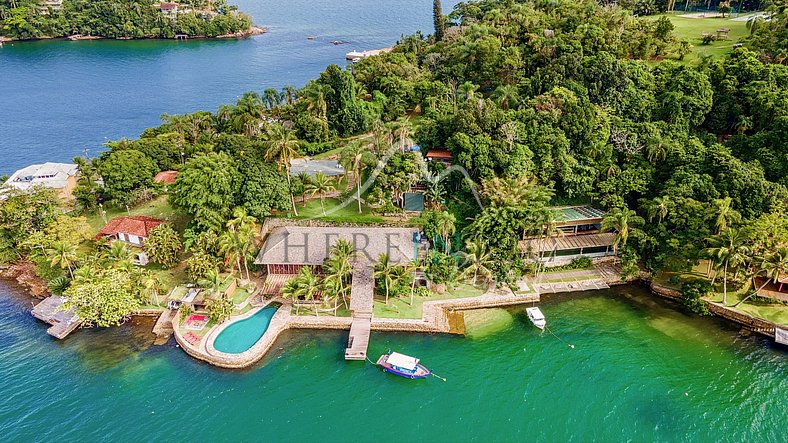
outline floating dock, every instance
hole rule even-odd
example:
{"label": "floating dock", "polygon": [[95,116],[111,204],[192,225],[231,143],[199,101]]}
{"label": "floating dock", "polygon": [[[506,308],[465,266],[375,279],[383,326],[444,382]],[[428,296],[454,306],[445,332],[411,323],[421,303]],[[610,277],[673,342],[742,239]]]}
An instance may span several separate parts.
{"label": "floating dock", "polygon": [[362,51],[352,51],[346,54],[346,59],[348,60],[361,59],[386,53],[391,51],[393,49],[390,47],[388,48],[376,49],[372,50]]}
{"label": "floating dock", "polygon": [[65,302],[65,298],[58,296],[50,296],[42,301],[33,308],[31,312],[33,316],[51,325],[47,330],[48,334],[58,339],[63,339],[81,324],[78,317],[73,308],[66,311],[62,307]]}

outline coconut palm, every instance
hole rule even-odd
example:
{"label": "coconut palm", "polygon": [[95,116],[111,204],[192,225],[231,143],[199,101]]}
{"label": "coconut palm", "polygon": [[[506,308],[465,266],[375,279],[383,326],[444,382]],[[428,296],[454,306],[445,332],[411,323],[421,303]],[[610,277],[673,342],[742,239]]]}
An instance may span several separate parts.
{"label": "coconut palm", "polygon": [[[283,295],[293,299],[298,313],[298,309],[297,300],[302,299],[305,301],[312,301],[320,294],[321,286],[319,279],[314,273],[311,267],[305,266],[300,269],[299,274],[284,286],[287,287],[287,294],[284,287],[282,291]],[[318,304],[315,304],[315,313],[319,316]]]}
{"label": "coconut palm", "polygon": [[340,157],[345,170],[352,170],[356,186],[357,193],[356,197],[358,204],[358,212],[362,213],[361,199],[360,195],[361,177],[361,172],[362,166],[366,163],[371,162],[371,153],[367,145],[358,142],[354,142],[347,145],[341,152]]}
{"label": "coconut palm", "polygon": [[601,223],[602,231],[615,231],[616,235],[613,242],[614,253],[617,253],[619,245],[625,246],[631,232],[639,226],[643,224],[643,220],[633,211],[625,207],[623,208],[615,208],[604,216]]}
{"label": "coconut palm", "polygon": [[478,276],[488,279],[492,278],[493,273],[491,269],[494,263],[484,243],[478,242],[470,241],[466,243],[466,251],[462,255],[466,266],[460,276],[465,279],[471,279],[472,285],[476,285]]}
{"label": "coconut palm", "polygon": [[449,237],[456,232],[456,217],[451,213],[443,211],[438,213],[436,222],[438,234],[440,235],[444,244],[444,249],[446,253],[450,250],[450,242]]}
{"label": "coconut palm", "polygon": [[160,305],[158,288],[161,283],[159,277],[155,274],[149,271],[145,271],[140,276],[140,284],[144,290],[145,293],[148,294],[150,303],[153,305]]}
{"label": "coconut palm", "polygon": [[243,241],[240,236],[238,231],[226,231],[219,237],[218,246],[219,252],[227,262],[231,263],[230,272],[232,273],[234,269],[233,264],[237,267],[239,275],[242,273],[241,260],[243,254],[242,250],[244,249]]}
{"label": "coconut palm", "polygon": [[293,196],[290,175],[290,165],[292,160],[298,156],[298,141],[293,131],[280,124],[274,124],[269,129],[267,135],[267,139],[264,143],[266,150],[264,157],[269,161],[275,161],[279,166],[280,170],[284,169],[286,174],[294,215],[298,215]]}
{"label": "coconut palm", "polygon": [[708,239],[710,246],[703,252],[715,262],[717,267],[723,270],[723,305],[727,305],[727,284],[729,271],[736,269],[747,260],[749,251],[745,244],[747,237],[744,231],[734,228],[728,228],[721,233]]}
{"label": "coconut palm", "polygon": [[72,266],[78,261],[77,246],[67,242],[57,241],[53,243],[52,247],[47,250],[47,254],[50,258],[50,264],[53,266],[57,265],[63,269],[67,269],[73,281],[74,277]]}
{"label": "coconut palm", "polygon": [[765,278],[765,282],[753,292],[748,295],[733,306],[735,308],[753,296],[758,294],[768,283],[772,282],[777,283],[781,275],[788,273],[788,248],[783,246],[778,248],[763,259],[758,262],[757,267],[752,276],[753,285],[755,285],[755,279],[762,271]]}
{"label": "coconut palm", "polygon": [[302,90],[303,99],[307,102],[307,110],[310,111],[315,112],[320,119],[325,120],[327,115],[327,104],[326,97],[332,90],[331,88],[318,82],[312,81],[305,86]]}
{"label": "coconut palm", "polygon": [[397,270],[394,268],[398,267],[390,260],[389,254],[381,253],[378,258],[378,262],[375,266],[374,277],[383,282],[385,290],[385,302],[388,306],[389,295],[391,286],[394,284]]}
{"label": "coconut palm", "polygon": [[318,194],[320,199],[322,213],[325,217],[326,213],[324,203],[324,198],[326,193],[335,191],[334,180],[327,176],[321,172],[316,172],[314,179],[304,188],[312,195]]}
{"label": "coconut palm", "polygon": [[668,206],[670,203],[669,196],[664,196],[662,197],[656,197],[652,200],[646,201],[645,208],[649,218],[649,223],[656,217],[658,218],[658,222],[661,223],[668,214]]}
{"label": "coconut palm", "polygon": [[310,175],[305,171],[300,171],[297,176],[301,184],[302,184],[301,188],[302,204],[305,204],[305,199],[306,193],[304,187],[309,183],[311,183],[312,179]]}
{"label": "coconut palm", "polygon": [[109,249],[104,253],[104,257],[109,261],[114,263],[116,267],[128,268],[137,254],[132,250],[122,241],[114,241],[109,245]]}
{"label": "coconut palm", "polygon": [[197,282],[200,286],[210,291],[211,294],[219,295],[224,284],[226,279],[221,276],[220,272],[216,269],[212,269],[207,272],[204,278]]}

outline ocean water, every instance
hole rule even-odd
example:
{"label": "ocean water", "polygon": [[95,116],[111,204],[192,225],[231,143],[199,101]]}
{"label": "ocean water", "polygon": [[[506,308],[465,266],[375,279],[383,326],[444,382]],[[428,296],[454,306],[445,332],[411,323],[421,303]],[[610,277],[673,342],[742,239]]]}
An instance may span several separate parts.
{"label": "ocean water", "polygon": [[[232,0],[252,16],[256,24],[268,27],[269,33],[245,40],[207,41],[49,41],[6,44],[0,51],[0,174],[8,174],[28,164],[44,161],[66,161],[87,151],[89,155],[96,155],[108,140],[137,136],[146,128],[159,124],[161,114],[185,113],[200,110],[215,111],[221,104],[233,102],[245,92],[252,90],[260,92],[269,87],[302,86],[332,63],[344,66],[346,52],[391,46],[402,35],[421,30],[428,34],[432,27],[432,2],[428,0],[287,0]],[[444,1],[444,11],[448,13],[456,1]],[[347,41],[351,44],[333,45],[331,41]]]}
{"label": "ocean water", "polygon": [[344,362],[342,353],[347,333],[335,331],[306,331],[287,334],[257,367],[241,371],[222,370],[194,361],[172,343],[152,347],[151,322],[108,330],[81,330],[62,342],[48,338],[44,325],[29,316],[29,298],[3,285],[0,300],[0,399],[0,433],[5,441],[267,441],[303,441],[556,442],[623,441],[646,442],[786,442],[788,354],[761,337],[742,337],[736,328],[717,319],[688,316],[635,286],[548,298],[540,304],[555,335],[540,332],[528,322],[523,309],[507,310],[512,319],[467,337],[431,335],[373,333],[369,355],[374,359],[388,348],[420,357],[425,365],[446,379],[410,380],[388,374],[367,362]]}

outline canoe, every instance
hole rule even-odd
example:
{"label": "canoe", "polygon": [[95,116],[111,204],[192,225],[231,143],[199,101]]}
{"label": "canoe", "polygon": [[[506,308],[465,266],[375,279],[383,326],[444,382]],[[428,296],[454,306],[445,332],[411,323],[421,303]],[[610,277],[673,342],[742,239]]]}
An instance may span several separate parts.
{"label": "canoe", "polygon": [[381,355],[377,362],[385,371],[405,378],[415,379],[428,377],[432,372],[420,363],[419,359],[402,354],[393,352]]}

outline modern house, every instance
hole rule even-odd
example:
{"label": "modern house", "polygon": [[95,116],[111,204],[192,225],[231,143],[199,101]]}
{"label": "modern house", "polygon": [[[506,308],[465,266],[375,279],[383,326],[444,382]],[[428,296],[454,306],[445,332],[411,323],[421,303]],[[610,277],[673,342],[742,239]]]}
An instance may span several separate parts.
{"label": "modern house", "polygon": [[44,0],[40,8],[40,15],[48,15],[52,11],[58,11],[62,9],[62,0]]}
{"label": "modern house", "polygon": [[48,163],[31,165],[15,172],[5,183],[6,186],[22,190],[27,190],[35,186],[43,186],[57,190],[62,198],[66,200],[73,200],[73,191],[76,187],[79,176],[79,170],[76,164],[55,163],[47,162]]}
{"label": "modern house", "polygon": [[151,231],[156,227],[164,223],[164,221],[146,216],[115,217],[101,229],[95,239],[107,238],[111,241],[121,241],[126,243],[133,247],[137,256],[137,260],[135,264],[144,265],[148,263],[148,259],[147,255],[142,248]]}
{"label": "modern house", "polygon": [[531,256],[539,255],[542,261],[551,264],[559,264],[567,262],[576,257],[583,256],[594,258],[614,255],[613,245],[616,234],[611,232],[601,232],[601,222],[605,212],[587,205],[550,208],[553,212],[555,221],[555,233],[549,236],[532,236],[524,238],[519,245],[522,254]]}

